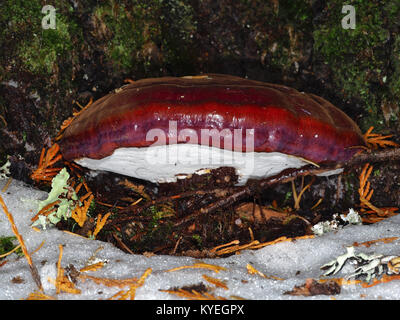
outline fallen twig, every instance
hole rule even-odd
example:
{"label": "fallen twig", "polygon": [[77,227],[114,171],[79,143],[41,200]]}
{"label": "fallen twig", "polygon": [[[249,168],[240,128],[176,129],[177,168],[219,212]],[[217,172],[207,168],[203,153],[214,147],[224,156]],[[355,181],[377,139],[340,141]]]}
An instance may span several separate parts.
{"label": "fallen twig", "polygon": [[278,184],[285,183],[292,181],[299,177],[306,176],[314,176],[329,171],[342,168],[345,170],[349,170],[353,167],[366,163],[382,162],[400,160],[400,148],[395,149],[388,149],[369,151],[362,153],[358,153],[349,160],[345,162],[339,163],[320,164],[318,168],[313,165],[309,165],[296,169],[287,169],[275,176],[259,180],[249,180],[245,186],[231,187],[223,189],[219,187],[211,190],[203,190],[189,191],[175,195],[162,197],[147,202],[141,206],[132,205],[126,208],[122,213],[128,213],[128,216],[123,217],[107,221],[107,227],[121,223],[125,223],[128,221],[148,221],[149,217],[138,217],[143,211],[153,206],[186,198],[195,196],[208,195],[215,195],[218,199],[207,206],[195,211],[188,215],[177,220],[173,226],[179,226],[187,223],[199,216],[213,213],[218,210],[234,204],[244,198],[253,196],[258,192]]}
{"label": "fallen twig", "polygon": [[292,181],[298,177],[310,175],[313,176],[325,172],[341,168],[348,170],[353,167],[365,163],[382,162],[400,160],[400,148],[394,149],[386,149],[358,154],[346,162],[334,164],[321,164],[319,168],[315,168],[315,166],[307,165],[298,169],[287,169],[275,176],[259,180],[249,180],[246,186],[233,188],[227,190],[227,196],[217,201],[206,207],[194,212],[187,216],[182,218],[175,223],[175,227],[191,221],[198,216],[212,213],[245,198],[253,195],[260,190],[268,188],[281,183],[286,183]]}
{"label": "fallen twig", "polygon": [[33,263],[32,259],[27,249],[23,239],[16,226],[12,215],[8,210],[8,209],[2,197],[0,195],[0,205],[2,206],[3,210],[7,217],[11,225],[13,233],[14,233],[18,240],[21,246],[21,248],[29,265],[32,276],[34,280],[40,291],[42,291],[42,286],[38,272],[37,268],[36,267]]}

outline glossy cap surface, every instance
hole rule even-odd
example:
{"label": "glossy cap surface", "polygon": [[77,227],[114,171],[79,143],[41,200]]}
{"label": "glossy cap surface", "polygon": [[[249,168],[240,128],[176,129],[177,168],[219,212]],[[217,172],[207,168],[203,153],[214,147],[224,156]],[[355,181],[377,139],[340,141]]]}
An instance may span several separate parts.
{"label": "glossy cap surface", "polygon": [[[245,131],[254,129],[254,152],[279,152],[304,158],[316,162],[335,162],[347,160],[360,149],[350,147],[365,145],[360,129],[346,114],[321,97],[311,94],[301,93],[293,88],[225,75],[210,74],[205,76],[176,78],[170,77],[139,80],[101,98],[74,119],[70,126],[65,130],[60,146],[63,156],[67,161],[82,158],[100,159],[112,154],[114,150],[123,147],[148,147],[155,142],[145,138],[151,129],[159,129],[165,132],[167,137],[166,143],[186,143],[178,134],[186,129],[200,137],[202,129],[232,130],[242,129],[243,139],[240,144],[234,143],[234,151],[246,151]],[[198,143],[224,148],[224,138],[217,142],[210,139]],[[171,120],[176,124],[176,131],[170,131]]]}

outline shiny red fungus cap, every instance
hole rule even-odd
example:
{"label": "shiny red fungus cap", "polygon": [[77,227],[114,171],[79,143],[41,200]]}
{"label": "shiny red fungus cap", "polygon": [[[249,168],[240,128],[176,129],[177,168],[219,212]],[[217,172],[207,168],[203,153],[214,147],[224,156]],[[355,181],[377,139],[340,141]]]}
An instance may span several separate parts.
{"label": "shiny red fungus cap", "polygon": [[[151,129],[158,128],[167,132],[171,121],[176,122],[177,132],[183,129],[191,129],[200,136],[201,129],[243,129],[254,129],[254,152],[278,152],[303,158],[317,163],[326,162],[338,162],[348,160],[360,149],[350,147],[365,145],[361,131],[352,119],[343,112],[324,99],[312,94],[302,93],[292,88],[226,75],[210,74],[204,76],[175,78],[169,77],[139,80],[101,98],[78,116],[73,121],[65,131],[59,146],[65,160],[76,160],[82,158],[101,159],[112,154],[115,149],[126,147],[148,147],[155,142],[146,140],[146,135]],[[169,133],[167,143],[183,143]],[[242,149],[238,151],[246,152],[246,142],[243,137]],[[212,146],[214,142],[210,141],[200,143]],[[219,147],[224,147],[222,138]]]}

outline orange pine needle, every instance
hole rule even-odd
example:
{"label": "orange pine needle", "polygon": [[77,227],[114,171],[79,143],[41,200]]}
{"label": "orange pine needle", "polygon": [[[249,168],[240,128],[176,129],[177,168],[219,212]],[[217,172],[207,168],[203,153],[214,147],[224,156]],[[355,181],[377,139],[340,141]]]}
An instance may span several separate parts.
{"label": "orange pine needle", "polygon": [[300,210],[300,203],[302,196],[306,190],[310,188],[313,182],[313,180],[304,187],[302,189],[298,195],[297,194],[296,188],[295,185],[294,180],[291,181],[292,186],[293,196],[295,201],[294,204],[294,209],[298,210],[299,208]]}
{"label": "orange pine needle", "polygon": [[210,252],[214,253],[218,255],[230,254],[241,250],[248,249],[253,250],[263,248],[263,247],[285,241],[291,241],[303,239],[307,239],[314,238],[314,235],[307,235],[293,238],[287,238],[286,235],[269,242],[259,243],[259,241],[255,240],[247,244],[239,246],[239,240],[235,240],[226,244],[220,245],[210,250]]}
{"label": "orange pine needle", "polygon": [[275,244],[281,242],[289,241],[290,242],[305,239],[311,239],[315,237],[314,235],[304,235],[306,236],[301,236],[293,238],[288,238],[285,236],[283,236],[272,241],[268,242],[261,243],[250,248],[253,249],[258,249],[267,246]]}
{"label": "orange pine needle", "polygon": [[29,294],[29,296],[24,300],[57,300],[56,298],[51,296],[47,295],[40,291],[36,291],[34,292]]}
{"label": "orange pine needle", "polygon": [[[364,210],[362,220],[363,218],[363,222],[370,223],[374,223],[382,220],[383,219],[398,214],[394,212],[399,208],[379,208],[373,205],[370,201],[374,191],[371,187],[370,183],[371,182],[367,181],[371,174],[373,167],[368,163],[364,165],[359,177],[360,186],[358,190],[360,199],[360,205],[362,210]],[[365,216],[370,213],[375,214],[375,216]],[[365,207],[371,209],[371,211],[365,211]]]}
{"label": "orange pine needle", "polygon": [[13,179],[11,178],[13,177],[10,177],[5,185],[1,191],[1,192],[5,193],[10,185]]}
{"label": "orange pine needle", "polygon": [[65,130],[79,114],[88,108],[93,102],[93,97],[91,97],[90,100],[86,106],[82,106],[78,101],[75,101],[75,105],[76,103],[81,109],[80,111],[74,112],[73,111],[73,116],[70,117],[63,121],[62,126],[61,124],[60,130],[55,139],[57,141],[59,141],[62,137]]}
{"label": "orange pine needle", "polygon": [[[96,201],[96,203],[101,205],[103,206],[115,208],[120,209],[126,209],[126,207],[118,206],[106,203],[100,201]],[[141,200],[142,200],[142,198],[138,199]]]}
{"label": "orange pine needle", "polygon": [[252,249],[253,246],[258,245],[260,244],[258,240],[255,240],[251,242],[250,243],[239,246],[240,245],[236,245],[218,250],[216,253],[218,255],[230,254],[231,253],[236,252],[247,249]]}
{"label": "orange pine needle", "polygon": [[32,255],[41,249],[42,246],[44,245],[45,241],[44,239],[39,246],[35,250],[31,252]]}
{"label": "orange pine needle", "polygon": [[[83,185],[83,182],[80,182],[75,189],[75,193],[78,194],[80,190]],[[72,185],[71,183],[71,187],[75,187]],[[73,182],[75,182],[74,180]]]}
{"label": "orange pine needle", "polygon": [[42,215],[46,216],[50,214],[55,210],[54,206],[61,202],[60,200],[57,200],[49,204],[44,207],[33,217],[31,219],[32,222],[36,221],[40,215]]}
{"label": "orange pine needle", "polygon": [[184,269],[197,268],[202,268],[206,269],[211,270],[217,273],[221,271],[222,270],[226,270],[226,268],[215,265],[205,263],[199,262],[201,263],[196,263],[191,266],[182,266],[167,270],[165,271],[167,272],[171,272],[180,270]]}
{"label": "orange pine needle", "polygon": [[382,207],[378,213],[376,210],[371,210],[365,211],[363,212],[363,216],[362,218],[364,223],[375,223],[383,220],[383,219],[391,217],[396,215],[400,213],[396,212],[396,211],[400,209],[396,207],[384,207],[383,209]]}
{"label": "orange pine needle", "polygon": [[239,240],[234,240],[228,243],[217,246],[210,250],[211,252],[215,252],[222,248],[233,245],[238,245],[240,243]]}
{"label": "orange pine needle", "polygon": [[99,263],[95,263],[82,268],[78,271],[82,272],[95,271],[104,267],[104,263],[102,262],[97,262]]}
{"label": "orange pine needle", "polygon": [[164,292],[172,294],[180,297],[185,298],[192,300],[227,300],[224,298],[219,296],[215,296],[206,292],[202,293],[200,293],[195,290],[187,291],[189,290],[180,289],[176,289],[178,290],[161,290],[159,291]]}
{"label": "orange pine needle", "polygon": [[262,277],[266,278],[266,277],[263,273],[259,271],[249,264],[247,264],[246,268],[248,273],[251,274],[256,274],[261,276]]}
{"label": "orange pine needle", "polygon": [[56,286],[58,285],[59,290],[67,293],[74,294],[81,294],[81,290],[75,287],[74,283],[69,280],[64,274],[64,271],[62,271],[61,275],[60,280],[57,281],[51,278],[46,279],[51,283]]}
{"label": "orange pine needle", "polygon": [[1,114],[0,117],[0,118],[3,122],[5,126],[6,128],[8,124],[7,123],[5,119]]}
{"label": "orange pine needle", "polygon": [[[77,205],[73,211],[72,210],[71,216],[78,224],[81,228],[82,227],[87,218],[87,213],[89,209],[91,203],[94,198],[94,197],[91,193],[90,196],[88,200],[85,200],[83,206],[81,206]],[[86,197],[87,195],[83,196]]]}
{"label": "orange pine needle", "polygon": [[59,256],[57,266],[57,271],[56,286],[57,294],[61,293],[60,292],[60,280],[62,276],[63,270],[62,272],[61,263],[63,252],[63,247],[60,243],[59,248]]}
{"label": "orange pine needle", "polygon": [[320,283],[324,283],[329,281],[333,281],[337,283],[340,286],[345,285],[349,285],[360,284],[363,282],[360,280],[347,280],[343,278],[329,278],[325,279],[319,279],[318,282]]}
{"label": "orange pine needle", "polygon": [[393,137],[393,135],[388,135],[384,136],[380,134],[372,133],[372,131],[374,128],[372,125],[363,136],[365,141],[367,145],[370,149],[378,149],[379,147],[384,148],[388,146],[396,147],[400,146],[396,143],[386,139]]}
{"label": "orange pine needle", "polygon": [[143,274],[137,282],[133,284],[131,284],[129,289],[125,291],[120,291],[116,294],[111,297],[110,300],[117,298],[120,300],[128,300],[126,299],[135,300],[136,290],[144,284],[146,278],[151,274],[152,270],[151,268],[148,268]]}
{"label": "orange pine needle", "polygon": [[[373,167],[368,163],[366,163],[363,168],[361,173],[359,177],[360,186],[359,191],[360,196],[364,196],[367,192],[366,191],[365,185],[372,171]],[[368,188],[366,189],[369,189],[369,185]]]}
{"label": "orange pine needle", "polygon": [[19,243],[19,245],[15,247],[11,250],[6,253],[0,255],[0,259],[5,257],[11,254],[15,251],[19,249],[20,247],[21,249],[21,245]]}
{"label": "orange pine needle", "polygon": [[15,224],[12,214],[9,212],[7,207],[3,199],[0,194],[0,204],[9,221],[11,225],[12,230],[21,246],[21,248],[27,261],[29,265],[32,276],[34,280],[40,291],[42,291],[42,286],[38,272],[27,249],[24,241]]}
{"label": "orange pine needle", "polygon": [[398,239],[400,237],[390,237],[386,238],[383,238],[374,240],[366,241],[361,243],[355,242],[354,241],[353,246],[361,246],[370,247],[371,245],[379,242],[388,243],[392,242]]}
{"label": "orange pine needle", "polygon": [[67,276],[64,275],[64,270],[61,266],[61,262],[63,253],[63,247],[60,243],[59,248],[59,256],[57,264],[57,276],[55,280],[51,278],[46,279],[56,287],[56,292],[58,295],[61,291],[73,294],[80,294],[82,290],[75,288],[75,284],[69,280]]}
{"label": "orange pine needle", "polygon": [[59,153],[59,145],[55,143],[46,153],[45,148],[42,149],[41,155],[39,161],[38,168],[32,173],[31,178],[36,181],[51,181],[52,179],[62,168],[49,168],[54,164],[62,159],[62,155],[57,153]]}
{"label": "orange pine needle", "polygon": [[108,218],[111,214],[111,212],[109,212],[103,217],[99,214],[98,213],[97,221],[95,229],[93,233],[93,236],[96,237],[97,235],[101,230],[104,226]]}
{"label": "orange pine needle", "polygon": [[80,202],[84,202],[84,200],[85,200],[91,196],[93,195],[91,194],[93,193],[89,192],[80,198]]}
{"label": "orange pine needle", "polygon": [[208,282],[213,284],[217,287],[222,288],[225,290],[228,290],[228,288],[225,283],[224,283],[220,280],[209,276],[204,274],[204,275],[201,276]]}
{"label": "orange pine needle", "polygon": [[251,265],[249,264],[247,264],[246,269],[247,267],[247,272],[250,274],[256,274],[262,277],[268,279],[279,280],[283,280],[285,279],[273,276],[267,276],[263,273],[259,271]]}
{"label": "orange pine needle", "polygon": [[88,280],[90,280],[98,284],[104,285],[108,287],[112,287],[116,286],[117,287],[122,288],[126,286],[133,285],[138,283],[138,279],[136,278],[122,279],[115,279],[101,278],[88,275],[84,274],[79,274],[79,279],[83,281]]}
{"label": "orange pine needle", "polygon": [[384,274],[381,279],[377,280],[379,279],[374,278],[373,282],[369,284],[370,283],[364,283],[366,282],[361,283],[361,286],[364,288],[368,288],[376,285],[382,283],[386,283],[395,280],[400,280],[400,275],[388,275]]}

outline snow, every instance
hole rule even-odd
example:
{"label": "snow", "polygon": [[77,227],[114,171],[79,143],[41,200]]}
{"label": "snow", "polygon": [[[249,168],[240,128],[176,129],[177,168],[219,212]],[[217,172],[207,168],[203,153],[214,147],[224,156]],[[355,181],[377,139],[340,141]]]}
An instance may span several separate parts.
{"label": "snow", "polygon": [[[400,236],[400,214],[372,225],[351,225],[315,238],[298,240],[291,242],[282,242],[256,250],[247,250],[227,258],[205,259],[201,261],[227,268],[218,273],[204,269],[187,269],[171,272],[165,271],[179,266],[192,265],[198,261],[194,258],[159,255],[149,256],[127,254],[110,244],[73,235],[51,228],[37,232],[30,227],[30,220],[37,212],[38,200],[46,199],[47,193],[25,185],[21,182],[13,180],[6,192],[0,193],[14,218],[16,225],[26,244],[29,252],[33,252],[44,241],[43,246],[31,256],[38,269],[45,293],[61,299],[107,299],[122,289],[117,287],[107,287],[89,280],[77,282],[77,287],[82,291],[79,295],[63,293],[57,295],[54,286],[46,280],[50,277],[55,278],[60,244],[64,246],[61,265],[65,268],[72,263],[78,270],[83,267],[100,246],[104,247],[95,254],[98,259],[106,259],[110,261],[101,269],[87,273],[93,276],[116,279],[139,278],[148,268],[152,268],[152,272],[146,279],[143,286],[136,290],[136,299],[153,300],[180,299],[176,296],[158,290],[204,283],[208,286],[214,287],[202,278],[203,274],[225,281],[229,289],[217,288],[213,291],[214,295],[229,298],[237,296],[247,299],[331,299],[332,296],[321,295],[309,297],[284,295],[284,291],[290,291],[297,285],[303,285],[307,278],[321,279],[324,271],[320,267],[346,252],[346,247],[356,242],[363,242],[383,238]],[[23,299],[38,289],[33,280],[26,260],[13,253],[6,258],[7,262],[0,267],[0,299],[12,300]],[[364,288],[357,284],[343,286],[340,294],[333,297],[337,299],[400,299],[400,281],[395,280],[368,288]],[[356,252],[375,253],[386,255],[400,255],[399,239],[388,243],[378,242],[368,247],[360,246],[356,247]],[[13,236],[11,227],[4,213],[0,209],[0,236]],[[255,274],[248,274],[246,264],[250,264],[265,275],[279,277],[285,280],[267,279]],[[343,277],[351,273],[355,268],[347,264],[335,277]],[[7,180],[0,180],[0,191],[4,186]],[[22,278],[22,284],[12,280],[17,277]]]}

